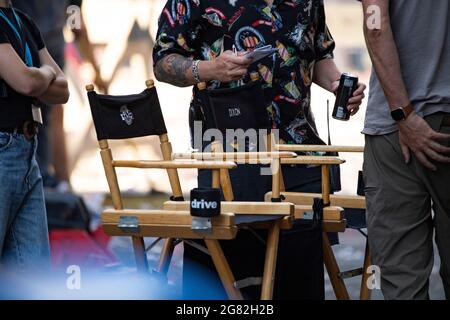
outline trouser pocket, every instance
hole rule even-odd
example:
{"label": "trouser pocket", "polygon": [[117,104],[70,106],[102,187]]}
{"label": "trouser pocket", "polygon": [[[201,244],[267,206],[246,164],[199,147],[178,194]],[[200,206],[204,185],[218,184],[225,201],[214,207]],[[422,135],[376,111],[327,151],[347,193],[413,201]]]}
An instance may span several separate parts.
{"label": "trouser pocket", "polygon": [[9,147],[11,143],[13,138],[12,139],[12,134],[6,133],[4,133],[0,132],[0,151],[5,150]]}

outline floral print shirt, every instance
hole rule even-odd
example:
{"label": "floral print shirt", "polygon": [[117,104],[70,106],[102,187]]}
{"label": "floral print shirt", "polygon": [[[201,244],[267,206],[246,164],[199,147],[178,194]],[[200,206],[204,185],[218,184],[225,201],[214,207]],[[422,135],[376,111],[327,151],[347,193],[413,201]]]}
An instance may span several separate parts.
{"label": "floral print shirt", "polygon": [[[332,57],[335,45],[326,24],[323,0],[274,0],[273,6],[268,6],[265,0],[168,0],[159,20],[159,28],[153,56],[155,64],[166,55],[176,53],[195,59],[206,60],[215,59],[221,52],[235,48],[239,51],[252,50],[268,44],[277,49],[277,53],[256,62],[250,66],[249,72],[258,71],[262,80],[269,114],[274,128],[280,129],[280,136],[288,143],[317,143],[317,134],[312,113],[310,109],[311,89],[315,62]],[[213,81],[210,86],[222,86],[224,85]],[[237,86],[238,82],[225,85]]]}

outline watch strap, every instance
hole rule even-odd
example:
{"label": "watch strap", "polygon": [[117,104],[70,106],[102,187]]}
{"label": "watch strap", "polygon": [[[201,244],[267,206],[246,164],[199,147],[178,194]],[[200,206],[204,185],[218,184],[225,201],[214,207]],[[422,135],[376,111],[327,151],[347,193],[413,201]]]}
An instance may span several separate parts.
{"label": "watch strap", "polygon": [[405,116],[405,120],[414,110],[414,109],[412,105],[413,104],[410,104],[405,107],[403,107],[403,109]]}

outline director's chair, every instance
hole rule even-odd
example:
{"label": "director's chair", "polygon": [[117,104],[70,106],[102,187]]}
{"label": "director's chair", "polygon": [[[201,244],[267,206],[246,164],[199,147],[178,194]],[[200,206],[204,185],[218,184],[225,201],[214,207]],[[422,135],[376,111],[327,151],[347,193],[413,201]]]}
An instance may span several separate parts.
{"label": "director's chair", "polygon": [[[314,164],[323,166],[324,174],[328,174],[329,165],[344,163],[344,161],[335,157],[298,157],[296,153],[285,152],[277,150],[273,152],[271,146],[275,146],[275,140],[270,133],[266,138],[266,151],[260,152],[224,152],[221,141],[214,141],[211,145],[211,152],[177,153],[173,155],[174,159],[185,159],[210,160],[221,161],[230,160],[240,164],[265,164],[270,163],[272,167],[272,190],[270,199],[266,200],[275,204],[282,201],[282,196],[280,193],[283,182],[281,171],[281,164]],[[200,83],[198,87],[200,95],[204,104],[204,108],[209,108],[209,118],[205,119],[208,128],[219,128],[224,127],[229,128],[230,124],[223,120],[226,116],[215,110],[206,93],[206,84]],[[339,207],[325,207],[323,210],[323,216],[330,230],[345,230],[345,219],[343,219],[343,209]],[[227,204],[231,206],[237,206],[236,202],[232,202],[234,198],[228,170],[223,168],[220,172],[220,177],[216,178],[216,186],[220,186]],[[165,203],[164,208],[170,210],[186,210],[189,204],[188,202],[181,203],[169,202]],[[313,205],[295,206],[295,218],[301,218],[306,211],[313,211]],[[291,223],[286,224],[283,220],[276,231],[278,237],[279,233],[279,229],[288,229],[292,227]],[[323,192],[323,199],[329,197],[329,185],[324,185]],[[251,76],[251,81],[255,82],[259,80],[258,74],[253,73]],[[263,207],[263,202],[255,202],[253,205]],[[269,294],[264,292],[264,285],[263,287],[262,296],[266,296]],[[265,114],[266,110],[260,110],[261,115]],[[269,238],[273,230],[269,228]],[[261,228],[267,228],[267,225],[260,225]],[[258,104],[255,100],[255,109]]]}
{"label": "director's chair", "polygon": [[[262,299],[271,299],[273,288],[273,276],[276,264],[279,227],[282,221],[286,227],[292,224],[294,205],[287,203],[268,204],[242,203],[222,204],[222,214],[211,219],[212,230],[208,233],[200,233],[192,229],[193,219],[190,214],[189,205],[181,210],[130,210],[124,209],[115,168],[163,169],[167,171],[173,194],[171,200],[178,205],[185,204],[177,170],[182,169],[211,169],[213,173],[213,187],[218,187],[220,183],[220,171],[236,168],[234,161],[172,160],[172,151],[154,83],[149,80],[145,91],[140,94],[125,96],[113,96],[97,95],[92,85],[87,86],[88,95],[98,139],[104,168],[113,201],[114,209],[104,211],[102,215],[102,223],[106,232],[113,236],[132,236],[138,270],[147,272],[148,268],[143,238],[147,236],[167,238],[159,264],[160,272],[169,264],[173,247],[172,239],[204,239],[222,283],[230,299],[243,299],[240,291],[234,286],[235,280],[218,240],[229,240],[235,238],[239,228],[251,224],[268,224],[271,229],[268,239]],[[163,160],[114,160],[107,139],[119,140],[156,135],[160,138]],[[294,156],[296,155],[285,151],[284,156]]]}
{"label": "director's chair", "polygon": [[[324,221],[324,232],[343,232],[348,228],[358,230],[366,239],[366,244],[363,267],[348,271],[342,272],[341,271],[335,257],[327,238],[324,233],[324,261],[337,299],[346,300],[350,299],[344,280],[345,279],[361,275],[360,300],[370,300],[371,292],[367,285],[369,274],[366,272],[371,263],[370,258],[370,252],[367,239],[367,235],[362,229],[366,227],[365,216],[366,203],[362,188],[362,175],[358,176],[358,195],[330,195],[328,186],[328,197],[322,189],[322,195],[318,194],[287,192],[282,192],[283,200],[296,204],[296,208],[304,206],[310,206],[316,198],[320,197],[324,199],[324,203],[333,206],[344,208],[344,216],[347,223],[346,228],[333,228],[327,221]],[[350,146],[301,145],[277,144],[276,150],[282,151],[303,152],[307,153],[311,152],[330,153],[363,153],[364,147]],[[330,179],[328,170],[322,166],[322,184],[328,184]],[[266,194],[266,200],[270,198],[271,194]],[[327,188],[325,185],[325,192]]]}

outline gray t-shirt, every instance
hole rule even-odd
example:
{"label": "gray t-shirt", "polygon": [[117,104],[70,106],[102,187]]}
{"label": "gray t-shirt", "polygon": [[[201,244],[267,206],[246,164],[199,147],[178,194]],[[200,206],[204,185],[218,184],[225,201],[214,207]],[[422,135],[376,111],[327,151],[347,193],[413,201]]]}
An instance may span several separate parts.
{"label": "gray t-shirt", "polygon": [[[450,0],[390,0],[390,7],[391,23],[400,58],[402,73],[410,98],[416,112],[421,116],[426,116],[438,112],[450,112]],[[363,133],[370,135],[383,135],[397,131],[395,121],[391,118],[389,106],[380,83],[373,70],[370,82],[370,90],[365,125]]]}

